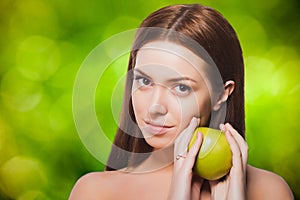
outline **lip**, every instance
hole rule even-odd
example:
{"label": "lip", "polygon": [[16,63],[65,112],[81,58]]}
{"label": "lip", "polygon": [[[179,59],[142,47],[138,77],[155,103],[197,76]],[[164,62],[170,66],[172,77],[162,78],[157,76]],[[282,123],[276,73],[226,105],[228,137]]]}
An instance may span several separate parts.
{"label": "lip", "polygon": [[145,127],[146,130],[151,133],[155,135],[160,135],[164,134],[174,127],[175,126],[166,125],[162,124],[149,121],[145,121],[146,126]]}

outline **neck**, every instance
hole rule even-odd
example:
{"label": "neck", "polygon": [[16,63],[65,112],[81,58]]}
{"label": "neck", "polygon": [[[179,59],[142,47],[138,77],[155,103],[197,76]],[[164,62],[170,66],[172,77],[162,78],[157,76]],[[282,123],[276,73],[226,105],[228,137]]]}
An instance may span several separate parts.
{"label": "neck", "polygon": [[173,164],[174,158],[173,154],[174,146],[169,146],[163,149],[155,150],[154,151],[150,153],[149,157],[139,165],[136,167],[127,168],[126,172],[127,171],[131,173],[148,173],[156,171],[173,169]]}

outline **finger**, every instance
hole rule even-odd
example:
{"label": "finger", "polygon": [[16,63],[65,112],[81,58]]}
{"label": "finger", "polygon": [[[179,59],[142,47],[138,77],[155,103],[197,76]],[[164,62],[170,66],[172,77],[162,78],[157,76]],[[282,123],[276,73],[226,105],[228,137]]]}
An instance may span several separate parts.
{"label": "finger", "polygon": [[198,125],[201,119],[193,117],[190,123],[187,128],[182,131],[176,139],[175,141],[174,154],[175,158],[178,154],[182,155],[183,153],[185,156],[187,149],[187,147],[189,143],[194,132],[194,131]]}
{"label": "finger", "polygon": [[186,141],[190,141],[192,135],[195,129],[198,125],[200,121],[200,118],[193,117],[190,122],[188,126],[180,133],[182,134],[179,134],[176,140],[177,141],[181,141],[179,142]]}
{"label": "finger", "polygon": [[203,136],[201,132],[199,132],[198,131],[196,140],[193,145],[189,151],[185,160],[185,166],[191,169],[194,165],[198,152],[201,146],[203,140]]}
{"label": "finger", "polygon": [[239,147],[237,142],[232,135],[229,130],[226,130],[225,135],[228,142],[230,146],[232,154],[232,160],[233,168],[238,170],[239,171],[244,171],[243,169],[243,165],[242,160],[243,162],[242,155],[242,154]]}
{"label": "finger", "polygon": [[200,198],[201,189],[204,181],[201,177],[195,174],[193,174],[192,179],[192,184],[191,199],[194,200],[199,200]]}
{"label": "finger", "polygon": [[220,130],[225,133],[226,129],[225,125],[224,124],[220,124],[219,127]]}
{"label": "finger", "polygon": [[248,157],[248,146],[246,142],[242,136],[230,125],[232,124],[226,123],[226,127],[237,142],[241,153],[242,153],[242,157],[244,166],[244,168],[247,163]]}
{"label": "finger", "polygon": [[220,129],[224,132],[229,131],[229,133],[233,136],[237,143],[243,158],[243,163],[247,163],[248,157],[248,146],[246,142],[242,136],[230,125],[232,124],[227,123],[225,125],[221,124],[220,127]]}
{"label": "finger", "polygon": [[230,131],[238,142],[239,143],[245,145],[246,143],[245,144],[245,139],[240,135],[242,134],[239,134],[237,130],[233,128],[231,124],[230,123],[226,123],[225,126],[227,129],[228,130]]}
{"label": "finger", "polygon": [[210,179],[209,184],[212,190],[213,188],[214,190],[214,188],[218,183],[220,181],[215,180],[211,180]]}
{"label": "finger", "polygon": [[175,157],[176,161],[175,165],[180,166],[182,166],[184,162],[185,164],[185,168],[188,169],[192,169],[195,162],[196,157],[200,148],[202,143],[202,139],[203,137],[201,132],[198,132],[196,136],[196,140],[193,145],[189,151],[189,152],[184,155],[183,155],[180,154]]}
{"label": "finger", "polygon": [[213,181],[209,181],[209,184],[210,186],[212,199],[224,199],[226,195],[228,192],[228,183],[229,183],[228,181],[214,180]]}

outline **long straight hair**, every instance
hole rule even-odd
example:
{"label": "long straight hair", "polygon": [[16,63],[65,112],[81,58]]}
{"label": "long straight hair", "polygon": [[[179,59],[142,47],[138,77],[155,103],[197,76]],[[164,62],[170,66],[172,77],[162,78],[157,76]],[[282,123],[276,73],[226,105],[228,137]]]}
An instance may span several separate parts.
{"label": "long straight hair", "polygon": [[195,41],[205,49],[216,65],[224,82],[232,79],[235,83],[235,88],[233,92],[227,100],[227,105],[225,121],[231,123],[236,130],[245,138],[244,90],[244,67],[242,51],[235,31],[225,18],[218,12],[211,8],[197,4],[182,4],[178,5],[173,5],[162,8],[152,13],[141,23],[140,28],[136,34],[129,60],[122,109],[119,124],[112,149],[106,165],[106,170],[115,170],[130,166],[134,166],[140,163],[146,157],[135,158],[126,152],[138,153],[147,153],[152,152],[152,148],[144,139],[141,132],[136,123],[131,97],[131,91],[133,79],[132,69],[134,68],[138,50],[144,45],[151,41],[163,39],[169,39],[182,45],[187,47],[197,55],[202,56],[201,53],[187,45],[179,39],[175,40],[171,38],[170,34],[155,32],[150,29],[142,29],[146,27],[154,27],[166,30],[178,32]]}

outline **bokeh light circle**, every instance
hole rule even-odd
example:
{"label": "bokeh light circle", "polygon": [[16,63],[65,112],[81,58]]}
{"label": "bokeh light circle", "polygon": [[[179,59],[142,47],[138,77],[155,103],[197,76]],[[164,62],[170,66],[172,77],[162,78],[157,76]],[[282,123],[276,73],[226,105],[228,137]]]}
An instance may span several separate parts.
{"label": "bokeh light circle", "polygon": [[14,199],[18,199],[22,195],[30,190],[39,190],[47,184],[47,178],[43,167],[39,161],[34,158],[21,156],[13,157],[1,166],[0,171],[1,189],[10,197]]}
{"label": "bokeh light circle", "polygon": [[5,74],[1,82],[1,95],[6,106],[11,109],[17,111],[26,112],[31,110],[35,108],[40,102],[44,94],[44,90],[43,86],[39,84],[35,81],[28,79],[21,74],[15,67]]}
{"label": "bokeh light circle", "polygon": [[27,38],[19,45],[18,51],[16,57],[16,63],[19,70],[23,75],[25,77],[32,80],[46,80],[50,78],[56,72],[60,65],[60,51],[57,45],[54,40],[39,35],[35,35]]}

